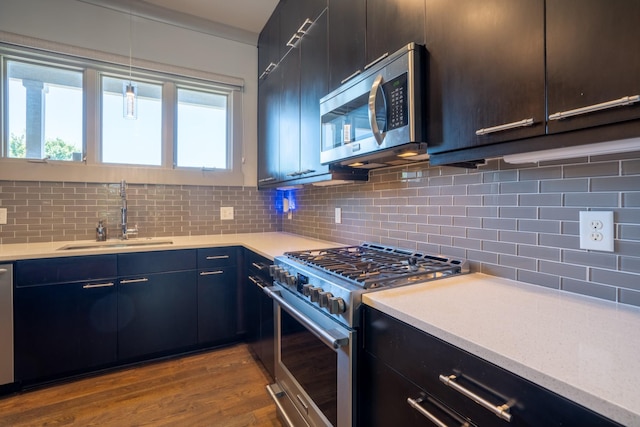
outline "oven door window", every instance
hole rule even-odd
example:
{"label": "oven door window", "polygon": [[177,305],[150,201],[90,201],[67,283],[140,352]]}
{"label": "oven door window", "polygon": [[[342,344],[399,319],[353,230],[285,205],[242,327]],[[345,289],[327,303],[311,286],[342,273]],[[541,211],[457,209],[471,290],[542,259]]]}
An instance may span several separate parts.
{"label": "oven door window", "polygon": [[337,370],[338,364],[337,353],[323,343],[285,311],[281,309],[281,362],[288,370],[332,425],[337,425]]}

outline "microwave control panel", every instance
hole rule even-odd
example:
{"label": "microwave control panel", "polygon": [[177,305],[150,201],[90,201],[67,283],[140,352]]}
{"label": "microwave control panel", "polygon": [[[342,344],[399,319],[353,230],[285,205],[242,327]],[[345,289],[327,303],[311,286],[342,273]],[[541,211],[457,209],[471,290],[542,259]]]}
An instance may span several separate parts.
{"label": "microwave control panel", "polygon": [[387,131],[402,127],[408,125],[408,114],[407,73],[403,73],[403,74],[387,82],[382,85],[387,103]]}

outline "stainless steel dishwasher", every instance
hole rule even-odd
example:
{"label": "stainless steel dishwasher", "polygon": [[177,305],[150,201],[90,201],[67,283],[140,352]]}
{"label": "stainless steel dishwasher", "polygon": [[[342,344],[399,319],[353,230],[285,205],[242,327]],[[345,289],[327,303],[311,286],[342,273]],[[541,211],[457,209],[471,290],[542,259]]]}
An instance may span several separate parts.
{"label": "stainless steel dishwasher", "polygon": [[14,382],[14,339],[13,334],[14,330],[13,325],[13,269],[11,264],[0,264],[0,386]]}

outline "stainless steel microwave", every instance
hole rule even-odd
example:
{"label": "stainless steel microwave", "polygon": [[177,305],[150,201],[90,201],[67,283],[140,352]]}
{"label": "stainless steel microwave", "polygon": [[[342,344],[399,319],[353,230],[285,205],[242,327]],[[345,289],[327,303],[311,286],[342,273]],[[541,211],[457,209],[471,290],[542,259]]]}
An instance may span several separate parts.
{"label": "stainless steel microwave", "polygon": [[426,51],[423,46],[411,43],[394,53],[385,57],[320,100],[321,130],[321,163],[326,164],[334,164],[362,168],[373,168],[425,160],[428,156],[426,152],[426,88],[427,84],[426,63]]}

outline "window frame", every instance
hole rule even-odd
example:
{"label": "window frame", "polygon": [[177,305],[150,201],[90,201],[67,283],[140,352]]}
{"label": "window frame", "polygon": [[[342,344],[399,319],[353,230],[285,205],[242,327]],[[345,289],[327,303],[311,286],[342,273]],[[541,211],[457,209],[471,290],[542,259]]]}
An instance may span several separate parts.
{"label": "window frame", "polygon": [[[0,180],[27,181],[98,182],[110,182],[125,179],[131,182],[157,184],[244,186],[244,175],[242,170],[243,130],[243,80],[222,75],[222,81],[217,81],[217,75],[160,64],[135,61],[136,65],[130,69],[123,57],[116,55],[103,55],[114,61],[49,52],[39,49],[12,45],[6,42],[0,42],[0,98],[3,113],[0,117]],[[8,130],[6,106],[8,102],[6,60],[15,60],[58,67],[83,70],[83,161],[57,161],[7,157]],[[102,75],[122,78],[129,77],[130,72],[133,81],[144,81],[162,84],[161,165],[149,165],[103,163],[101,159],[102,147]],[[228,169],[177,167],[177,88],[191,89],[227,95],[227,131]],[[225,82],[225,76],[231,83]]]}

